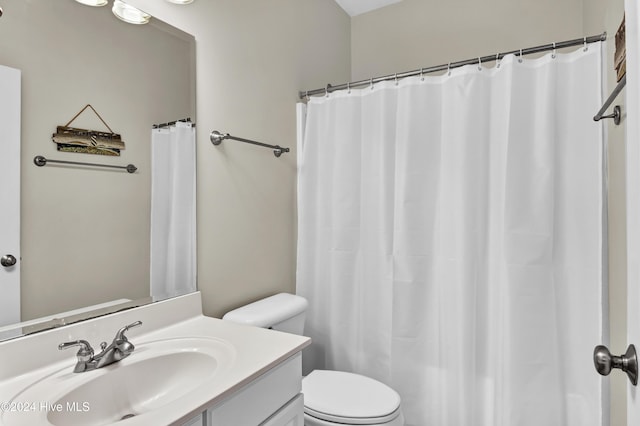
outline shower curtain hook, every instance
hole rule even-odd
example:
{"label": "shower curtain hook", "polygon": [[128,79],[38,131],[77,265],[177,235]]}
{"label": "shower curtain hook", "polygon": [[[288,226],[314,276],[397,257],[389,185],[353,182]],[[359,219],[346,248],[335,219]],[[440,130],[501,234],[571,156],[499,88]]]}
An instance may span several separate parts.
{"label": "shower curtain hook", "polygon": [[482,71],[482,66],[481,57],[478,57],[478,70],[481,71]]}
{"label": "shower curtain hook", "polygon": [[398,79],[397,74],[396,72],[394,76],[395,83],[396,87],[398,84]]}
{"label": "shower curtain hook", "polygon": [[500,62],[499,53],[496,53],[496,68],[500,68],[501,63]]}
{"label": "shower curtain hook", "polygon": [[451,74],[451,62],[449,62],[447,68],[447,75],[450,76]]}
{"label": "shower curtain hook", "polygon": [[585,51],[585,53],[588,49],[587,41],[587,37],[585,36],[583,40],[584,40],[584,47],[583,51]]}
{"label": "shower curtain hook", "polygon": [[556,57],[556,44],[557,43],[553,42],[553,49],[551,57],[555,59]]}
{"label": "shower curtain hook", "polygon": [[331,86],[332,85],[328,84],[327,85],[325,88],[325,97],[329,98],[329,89]]}
{"label": "shower curtain hook", "polygon": [[421,68],[420,71],[420,75],[421,81],[424,81],[424,68]]}
{"label": "shower curtain hook", "polygon": [[370,89],[373,90],[374,88],[373,82],[373,78],[370,78]]}
{"label": "shower curtain hook", "polygon": [[306,90],[305,96],[306,98],[307,103],[310,99],[309,96],[309,92],[310,91]]}
{"label": "shower curtain hook", "polygon": [[518,62],[521,63],[523,62],[522,56],[523,54],[523,49],[521,48],[519,53],[519,57]]}
{"label": "shower curtain hook", "polygon": [[349,94],[351,93],[350,82],[347,82],[347,93]]}

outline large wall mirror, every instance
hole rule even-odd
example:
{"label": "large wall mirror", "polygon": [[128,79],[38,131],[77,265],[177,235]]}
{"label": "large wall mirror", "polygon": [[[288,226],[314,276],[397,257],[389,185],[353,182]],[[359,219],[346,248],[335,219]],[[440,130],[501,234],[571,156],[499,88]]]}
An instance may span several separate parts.
{"label": "large wall mirror", "polygon": [[[100,309],[81,313],[80,318],[89,317],[150,301],[150,241],[151,133],[153,125],[190,117],[195,122],[195,41],[193,37],[154,18],[147,25],[133,25],[117,20],[110,7],[88,7],[74,0],[2,0],[3,15],[0,19],[0,64],[21,70],[21,259],[20,266],[21,322],[34,322],[41,318],[53,319],[49,326],[65,323],[60,313],[73,312],[74,316],[92,306]],[[51,137],[58,125],[64,125],[87,104],[91,104],[113,131],[121,135],[126,147],[119,157],[57,151]],[[120,165],[134,164],[139,170],[132,174],[120,170],[62,165],[34,166],[33,158],[39,155],[52,159]],[[73,127],[104,131],[104,125],[91,110],[87,110],[73,122]],[[38,326],[27,328],[20,324],[20,333],[42,329]],[[16,337],[13,331],[3,338]]]}

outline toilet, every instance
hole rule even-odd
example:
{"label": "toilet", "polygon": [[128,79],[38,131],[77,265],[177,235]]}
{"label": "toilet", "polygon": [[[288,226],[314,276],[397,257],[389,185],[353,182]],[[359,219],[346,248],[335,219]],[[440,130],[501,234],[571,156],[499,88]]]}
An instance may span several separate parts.
{"label": "toilet", "polygon": [[[302,392],[304,396],[304,426],[366,425],[375,426],[404,426],[404,418],[401,408],[401,399],[397,392],[381,382],[362,375],[346,372],[326,370],[315,370],[302,379]],[[308,303],[303,297],[286,293],[280,293],[228,312],[222,319],[237,323],[271,329],[301,335],[303,334],[305,315]]]}

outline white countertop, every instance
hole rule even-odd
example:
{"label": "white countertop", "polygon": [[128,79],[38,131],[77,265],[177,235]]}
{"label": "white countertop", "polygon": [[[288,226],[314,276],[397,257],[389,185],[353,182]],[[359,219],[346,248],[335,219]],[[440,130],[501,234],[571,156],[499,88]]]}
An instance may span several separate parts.
{"label": "white countertop", "polygon": [[[182,422],[220,401],[261,375],[300,351],[310,343],[310,338],[237,324],[201,315],[200,293],[195,293],[44,332],[0,343],[0,425],[6,425],[7,410],[24,407],[11,407],[12,400],[23,390],[40,379],[57,373],[66,368],[71,373],[76,362],[75,350],[59,351],[58,343],[80,339],[88,340],[95,349],[101,341],[110,342],[118,329],[140,319],[144,324],[127,332],[128,339],[138,347],[160,340],[182,338],[222,340],[233,348],[229,366],[216,372],[215,379],[200,386],[193,392],[149,413],[142,414],[127,420],[127,425],[170,424]],[[34,405],[24,417],[11,414],[11,424],[48,425],[47,412],[42,401],[32,401]],[[106,374],[101,369],[68,376],[76,385],[80,382],[91,380],[93,374]],[[70,390],[62,385],[51,399],[52,403]],[[136,351],[120,363],[135,362]],[[108,368],[117,368],[118,362]]]}

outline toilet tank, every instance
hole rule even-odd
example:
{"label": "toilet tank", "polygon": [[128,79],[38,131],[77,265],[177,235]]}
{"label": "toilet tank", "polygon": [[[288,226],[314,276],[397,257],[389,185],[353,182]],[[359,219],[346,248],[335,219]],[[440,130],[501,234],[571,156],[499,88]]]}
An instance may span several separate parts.
{"label": "toilet tank", "polygon": [[275,330],[302,335],[304,328],[305,315],[308,304],[307,300],[303,297],[286,293],[280,293],[241,307],[229,312],[223,316],[223,319],[237,323],[265,328],[271,328]]}

